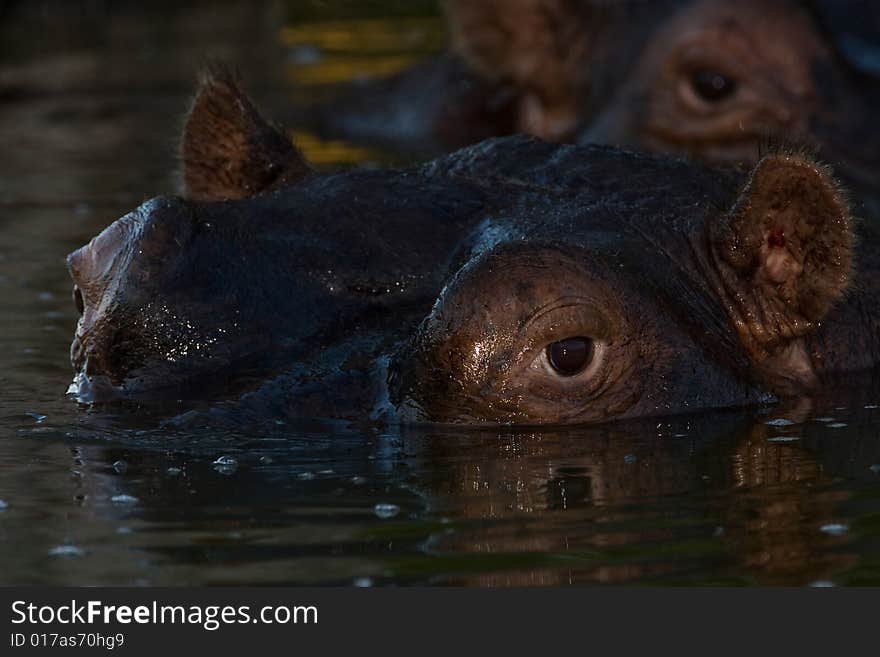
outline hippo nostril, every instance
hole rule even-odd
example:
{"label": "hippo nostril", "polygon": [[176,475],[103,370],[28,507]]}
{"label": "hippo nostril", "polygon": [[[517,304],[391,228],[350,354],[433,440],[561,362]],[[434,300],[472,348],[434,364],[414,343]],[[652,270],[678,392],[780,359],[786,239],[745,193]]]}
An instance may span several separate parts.
{"label": "hippo nostril", "polygon": [[84,302],[82,293],[80,289],[77,285],[74,285],[72,294],[73,296],[73,300],[79,314],[82,315],[84,314]]}

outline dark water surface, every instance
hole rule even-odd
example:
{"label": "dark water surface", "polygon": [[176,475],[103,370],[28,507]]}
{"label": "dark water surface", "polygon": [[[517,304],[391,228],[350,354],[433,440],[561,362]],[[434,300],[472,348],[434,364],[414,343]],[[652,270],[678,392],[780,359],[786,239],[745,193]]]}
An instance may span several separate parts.
{"label": "dark water surface", "polygon": [[[400,3],[384,3],[398,12],[393,18],[373,3],[349,3],[328,9],[328,3],[211,3],[183,9],[164,3],[105,10],[43,12],[13,4],[0,23],[0,572],[0,584],[145,585],[210,584],[440,584],[507,585],[594,583],[701,584],[880,584],[880,389],[869,381],[820,400],[804,400],[779,407],[588,429],[545,431],[372,430],[311,423],[248,435],[158,429],[137,414],[116,414],[79,407],[64,394],[71,377],[67,353],[76,318],[63,256],[148,197],[175,191],[173,145],[198,66],[210,55],[236,62],[255,97],[272,114],[322,96],[332,84],[397,69],[443,44],[440,22]],[[381,163],[390,157],[351,144],[322,142],[297,130],[298,139],[313,160],[324,166]]]}

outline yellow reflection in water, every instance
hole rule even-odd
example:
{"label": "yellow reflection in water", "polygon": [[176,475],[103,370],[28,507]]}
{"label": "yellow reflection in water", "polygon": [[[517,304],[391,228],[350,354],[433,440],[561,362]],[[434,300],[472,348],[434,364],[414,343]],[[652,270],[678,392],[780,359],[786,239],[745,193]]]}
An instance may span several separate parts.
{"label": "yellow reflection in water", "polygon": [[323,140],[308,131],[292,130],[288,133],[303,153],[307,161],[319,167],[334,165],[359,164],[369,160],[374,160],[380,158],[381,154],[370,149],[357,146],[348,142],[339,140]]}
{"label": "yellow reflection in water", "polygon": [[290,82],[302,84],[333,84],[366,77],[391,75],[411,65],[432,52],[439,51],[444,46],[444,32],[442,22],[436,18],[402,18],[341,21],[326,21],[284,26],[278,34],[282,45],[290,49],[304,47],[317,49],[314,61],[291,62],[287,68],[287,77]]}

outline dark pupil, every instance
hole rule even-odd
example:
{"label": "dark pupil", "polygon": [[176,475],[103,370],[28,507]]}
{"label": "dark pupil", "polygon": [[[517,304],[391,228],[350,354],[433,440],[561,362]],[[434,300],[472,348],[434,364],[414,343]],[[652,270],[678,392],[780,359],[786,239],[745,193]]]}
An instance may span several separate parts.
{"label": "dark pupil", "polygon": [[581,337],[574,337],[555,342],[547,346],[547,356],[550,364],[557,373],[564,376],[573,376],[579,373],[588,366],[593,357],[594,346],[592,339]]}
{"label": "dark pupil", "polygon": [[702,98],[707,101],[713,102],[717,102],[729,96],[735,91],[736,85],[734,80],[717,72],[705,70],[694,73],[691,81],[694,91]]}

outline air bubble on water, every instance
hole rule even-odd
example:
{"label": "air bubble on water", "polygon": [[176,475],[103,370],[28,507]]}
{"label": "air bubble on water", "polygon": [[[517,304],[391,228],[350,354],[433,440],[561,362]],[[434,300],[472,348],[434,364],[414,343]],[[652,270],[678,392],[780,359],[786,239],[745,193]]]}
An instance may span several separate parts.
{"label": "air bubble on water", "polygon": [[790,426],[796,423],[792,421],[784,418],[778,418],[776,419],[768,420],[765,424],[772,426],[778,426],[776,427],[785,426]]}
{"label": "air bubble on water", "polygon": [[767,442],[778,442],[782,443],[787,442],[793,442],[801,440],[800,436],[776,436],[774,437],[767,438]]}
{"label": "air bubble on water", "polygon": [[86,552],[82,548],[68,544],[61,545],[51,548],[48,552],[50,556],[67,557],[80,557],[85,556]]}
{"label": "air bubble on water", "polygon": [[313,480],[315,477],[314,473],[310,472],[302,472],[297,475],[297,478],[301,480]]}
{"label": "air bubble on water", "polygon": [[848,425],[845,423],[839,422],[835,422],[833,423],[829,423],[827,426],[834,429],[847,427]]}
{"label": "air bubble on water", "polygon": [[814,418],[814,421],[818,422],[827,423],[834,422],[836,418],[830,417],[817,417],[819,418]]}
{"label": "air bubble on water", "polygon": [[123,474],[127,472],[128,468],[127,462],[123,460],[118,460],[113,463],[112,467],[115,472],[119,474]]}
{"label": "air bubble on water", "polygon": [[217,458],[212,465],[213,469],[219,473],[225,475],[230,475],[236,472],[238,467],[238,461],[233,457],[224,455]]}
{"label": "air bubble on water", "polygon": [[47,418],[49,416],[32,411],[28,411],[24,414],[34,419],[37,424],[43,423]]}
{"label": "air bubble on water", "polygon": [[166,470],[166,474],[169,476],[175,477],[179,476],[182,472],[182,468],[171,466],[173,467],[168,467]]}
{"label": "air bubble on water", "polygon": [[354,579],[352,583],[354,587],[361,588],[368,588],[372,587],[374,583],[372,579],[368,577],[361,577]]}
{"label": "air bubble on water", "polygon": [[351,478],[351,482],[356,485],[361,485],[365,484],[367,480],[365,477],[359,476],[354,476]]}
{"label": "air bubble on water", "polygon": [[132,505],[136,504],[140,501],[139,498],[126,494],[118,494],[120,495],[115,495],[110,498],[112,503],[122,505]]}
{"label": "air bubble on water", "polygon": [[832,536],[840,536],[848,532],[849,526],[845,524],[837,523],[830,523],[820,527],[820,531],[824,533],[828,534]]}
{"label": "air bubble on water", "polygon": [[624,456],[624,463],[628,464],[632,464],[636,462],[637,460],[637,456],[633,454],[628,454]]}
{"label": "air bubble on water", "polygon": [[374,506],[374,514],[381,519],[387,519],[396,516],[401,511],[398,505],[387,503],[379,503]]}
{"label": "air bubble on water", "polygon": [[8,509],[8,504],[4,500],[0,499],[0,512],[2,512]]}

